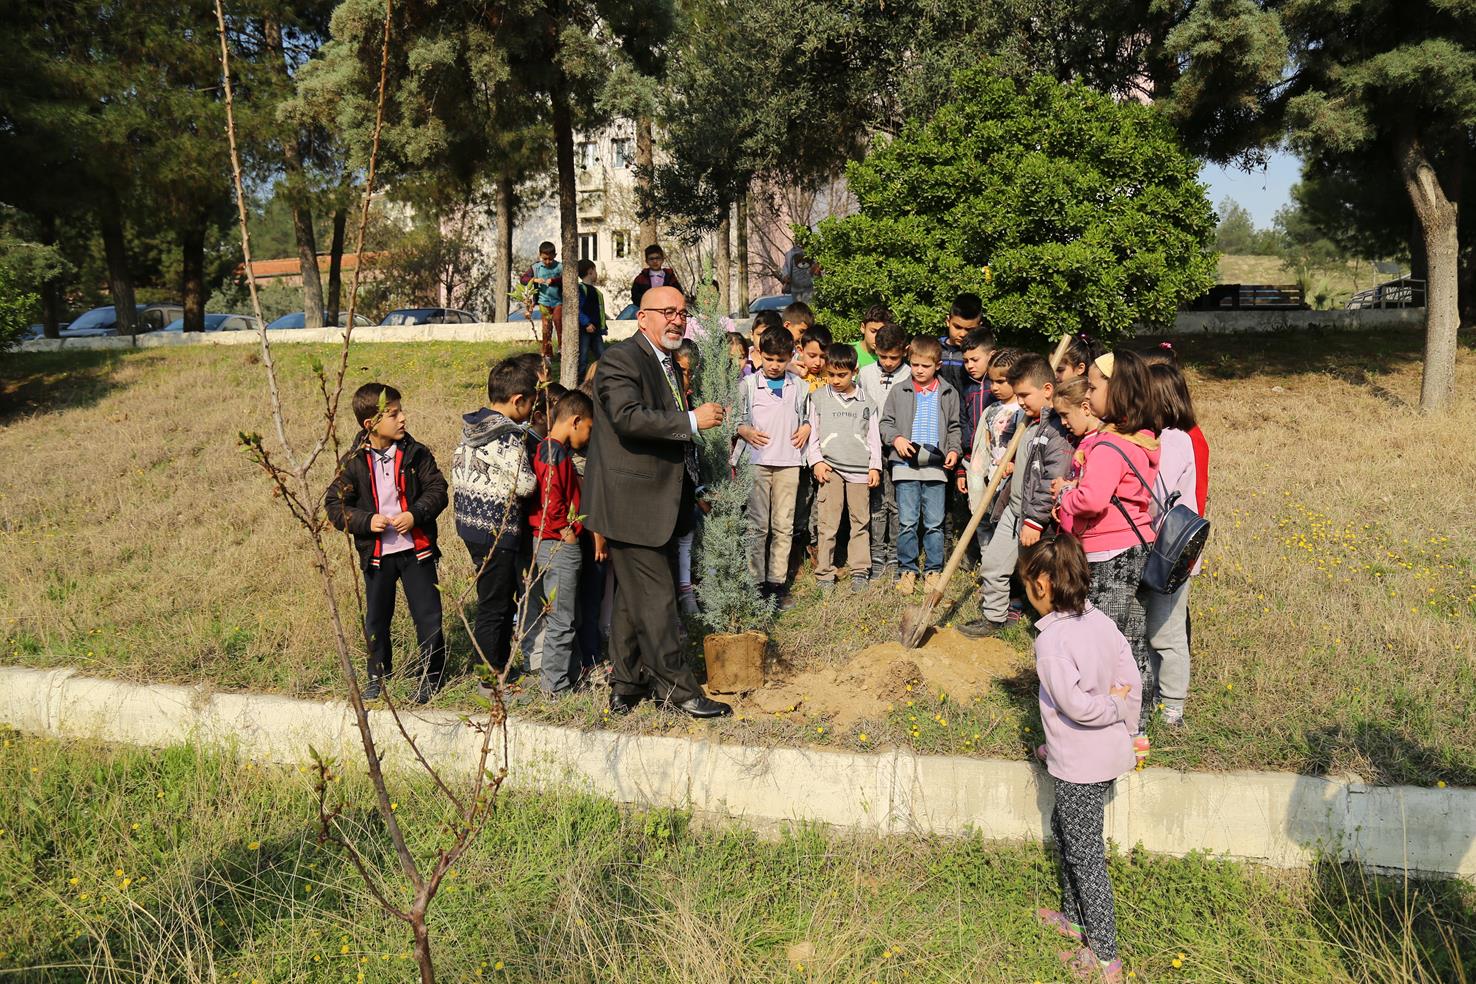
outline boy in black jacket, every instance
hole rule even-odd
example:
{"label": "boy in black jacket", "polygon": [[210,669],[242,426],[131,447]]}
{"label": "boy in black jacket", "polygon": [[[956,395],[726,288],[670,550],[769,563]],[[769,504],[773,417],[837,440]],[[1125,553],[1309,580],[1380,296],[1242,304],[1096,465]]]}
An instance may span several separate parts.
{"label": "boy in black jacket", "polygon": [[380,697],[383,677],[392,671],[390,633],[397,581],[403,583],[407,604],[415,626],[424,672],[413,700],[425,704],[440,687],[445,655],[441,604],[435,563],[439,555],[435,519],[448,505],[447,483],[430,451],[407,434],[401,395],[394,387],[371,382],[357,389],[351,406],[363,429],[339,464],[339,473],[326,494],[325,509],[334,527],[353,533],[365,578],[365,633],[368,646],[368,682],[361,695],[366,701]]}

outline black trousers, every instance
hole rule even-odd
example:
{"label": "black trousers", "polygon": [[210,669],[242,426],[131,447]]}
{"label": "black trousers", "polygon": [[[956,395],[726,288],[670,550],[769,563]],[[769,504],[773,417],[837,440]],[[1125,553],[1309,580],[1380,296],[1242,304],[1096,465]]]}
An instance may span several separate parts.
{"label": "black trousers", "polygon": [[608,546],[616,584],[609,649],[612,693],[624,696],[649,696],[657,700],[678,703],[705,695],[687,664],[678,632],[676,533],[664,546],[652,547],[609,541]]}
{"label": "black trousers", "polygon": [[477,610],[473,625],[474,642],[493,671],[499,673],[506,667],[511,654],[512,626],[515,607],[515,590],[518,585],[519,553],[517,549],[490,550],[491,560],[487,559],[489,546],[468,544],[468,549],[475,569],[479,572],[477,580]]}
{"label": "black trousers", "polygon": [[417,561],[413,549],[381,557],[378,569],[372,567],[365,571],[365,627],[368,650],[368,674],[372,679],[392,673],[391,623],[395,607],[397,582],[403,585],[408,608],[415,626],[420,664],[431,681],[438,683],[444,669],[445,653],[442,601],[437,585],[437,572],[434,560]]}

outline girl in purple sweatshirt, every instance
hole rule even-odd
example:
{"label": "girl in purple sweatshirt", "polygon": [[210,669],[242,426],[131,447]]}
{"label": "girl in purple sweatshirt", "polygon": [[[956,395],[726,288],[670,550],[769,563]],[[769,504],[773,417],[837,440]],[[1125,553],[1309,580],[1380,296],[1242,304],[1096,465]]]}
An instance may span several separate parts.
{"label": "girl in purple sweatshirt", "polygon": [[1017,567],[1031,604],[1041,615],[1035,647],[1039,685],[1039,708],[1045,736],[1044,757],[1056,791],[1051,821],[1052,835],[1061,856],[1062,911],[1039,909],[1036,915],[1043,923],[1083,946],[1061,954],[1077,977],[1086,980],[1120,981],[1124,975],[1118,955],[1112,889],[1107,868],[1103,833],[1106,796],[1116,778],[1134,767],[1132,732],[1136,730],[1144,688],[1127,641],[1110,618],[1087,600],[1091,575],[1082,545],[1064,531],[1023,550]]}

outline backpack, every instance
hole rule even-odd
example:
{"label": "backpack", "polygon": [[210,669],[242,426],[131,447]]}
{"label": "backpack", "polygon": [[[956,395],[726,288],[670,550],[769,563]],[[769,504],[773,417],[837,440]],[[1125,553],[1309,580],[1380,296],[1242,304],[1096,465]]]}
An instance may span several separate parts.
{"label": "backpack", "polygon": [[1159,519],[1153,527],[1157,538],[1151,546],[1147,543],[1118,497],[1114,494],[1111,499],[1148,553],[1140,579],[1141,584],[1160,594],[1172,594],[1184,584],[1203,551],[1210,531],[1210,522],[1191,508],[1178,502],[1181,493],[1173,491],[1165,501],[1160,501],[1126,453],[1110,441],[1102,441],[1103,445],[1110,447],[1122,458],[1159,508]]}

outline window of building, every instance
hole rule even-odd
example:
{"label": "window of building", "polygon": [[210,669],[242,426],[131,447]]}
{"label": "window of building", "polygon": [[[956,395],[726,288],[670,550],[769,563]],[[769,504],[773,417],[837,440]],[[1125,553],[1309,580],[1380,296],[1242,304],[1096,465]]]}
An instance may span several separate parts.
{"label": "window of building", "polygon": [[576,167],[582,170],[592,170],[598,162],[597,153],[598,148],[596,143],[592,141],[580,141],[575,148],[575,157]]}
{"label": "window of building", "polygon": [[626,168],[631,166],[635,159],[635,144],[632,138],[617,138],[612,141],[612,165],[617,168]]}
{"label": "window of building", "polygon": [[614,258],[621,259],[626,258],[629,253],[629,237],[628,233],[620,231],[613,231],[611,234],[611,245]]}
{"label": "window of building", "polygon": [[580,233],[579,238],[579,259],[598,262],[598,233]]}

